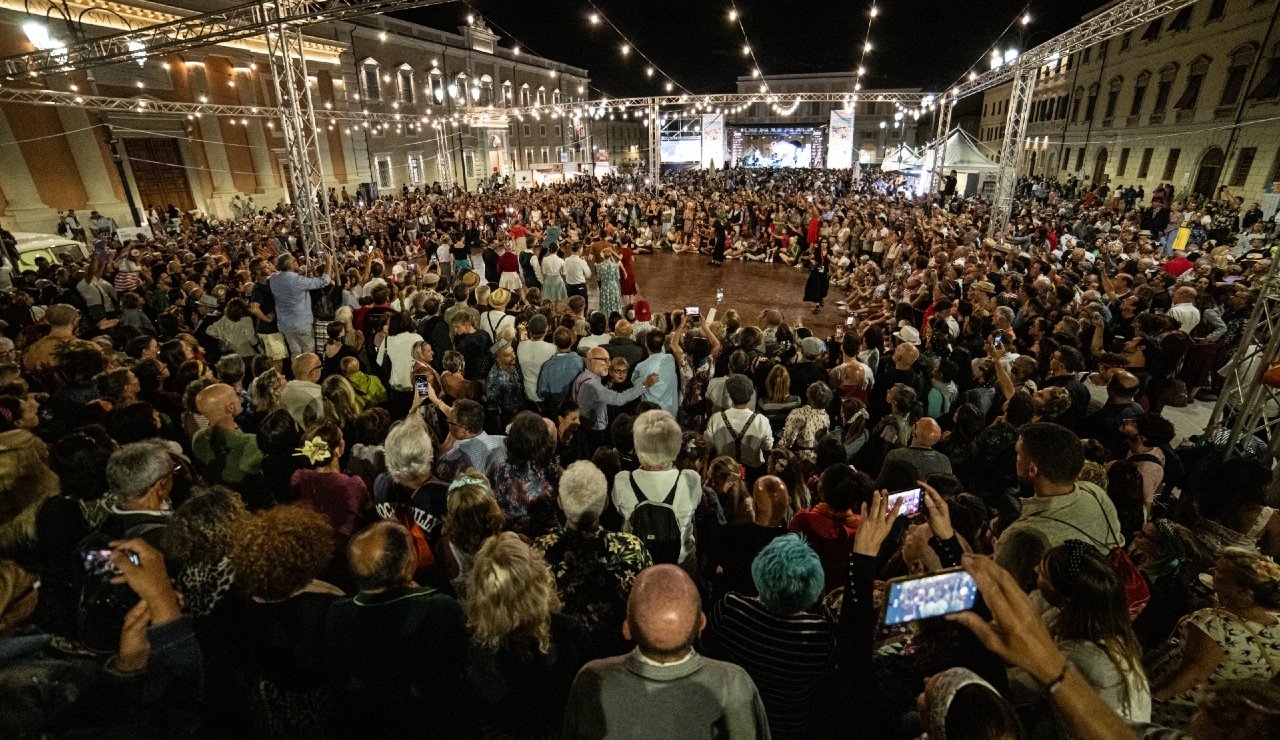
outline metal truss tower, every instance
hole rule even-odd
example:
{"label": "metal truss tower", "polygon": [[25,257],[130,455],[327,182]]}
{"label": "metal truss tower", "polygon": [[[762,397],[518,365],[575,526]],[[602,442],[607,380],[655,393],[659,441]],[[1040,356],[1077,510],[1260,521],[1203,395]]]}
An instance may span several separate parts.
{"label": "metal truss tower", "polygon": [[1010,98],[1006,123],[1005,136],[1002,142],[998,165],[996,187],[988,233],[991,238],[999,240],[1003,237],[1010,220],[1016,193],[1021,154],[1024,144],[1023,132],[1030,120],[1032,99],[1035,83],[1039,73],[1039,65],[1025,64],[1021,59],[1016,62],[1013,72]]}
{"label": "metal truss tower", "polygon": [[937,101],[937,128],[935,138],[935,147],[933,168],[931,172],[930,192],[941,193],[944,187],[944,164],[952,110],[957,98],[948,99],[945,95],[939,97]]}
{"label": "metal truss tower", "polygon": [[293,9],[293,0],[271,0],[262,6],[272,23],[266,29],[268,52],[288,160],[286,169],[303,248],[309,262],[313,255],[323,255],[323,250],[332,248],[332,227],[325,184],[323,159],[320,154],[314,106],[303,48],[303,26],[288,24],[287,19]]}
{"label": "metal truss tower", "polygon": [[1261,375],[1275,363],[1280,362],[1280,260],[1274,260],[1235,353],[1225,369],[1226,380],[1210,418],[1206,431],[1211,436],[1220,428],[1230,430],[1225,451],[1227,457],[1256,453],[1258,439],[1263,440],[1274,459],[1280,452],[1280,415],[1273,415],[1280,406],[1280,389],[1271,387],[1261,382]]}
{"label": "metal truss tower", "polygon": [[[659,186],[660,176],[661,148],[661,133],[660,110],[656,100],[650,102],[647,107],[648,125],[647,131],[648,137],[648,184],[656,190]],[[594,168],[594,161],[591,166]]]}
{"label": "metal truss tower", "polygon": [[447,122],[442,121],[435,124],[435,138],[437,150],[437,161],[438,179],[442,188],[447,191],[451,190],[454,186],[454,166],[452,154],[449,145],[450,136],[445,129]]}

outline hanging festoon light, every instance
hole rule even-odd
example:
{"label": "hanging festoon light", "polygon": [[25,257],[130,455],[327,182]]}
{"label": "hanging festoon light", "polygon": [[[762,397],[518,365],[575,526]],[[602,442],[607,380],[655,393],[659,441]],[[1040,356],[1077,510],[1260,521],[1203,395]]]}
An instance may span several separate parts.
{"label": "hanging festoon light", "polygon": [[625,43],[621,45],[621,55],[626,56],[629,54],[631,49],[629,44]]}

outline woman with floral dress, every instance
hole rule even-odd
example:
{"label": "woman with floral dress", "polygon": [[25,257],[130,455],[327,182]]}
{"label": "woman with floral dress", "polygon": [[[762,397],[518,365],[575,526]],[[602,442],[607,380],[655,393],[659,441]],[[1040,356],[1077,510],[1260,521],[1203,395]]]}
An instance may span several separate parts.
{"label": "woman with floral dress", "polygon": [[792,451],[797,457],[812,463],[816,461],[815,450],[820,440],[828,434],[831,425],[830,418],[825,409],[832,402],[832,393],[827,383],[815,382],[806,391],[807,404],[791,411],[786,420],[781,437],[777,446]]}
{"label": "woman with floral dress", "polygon": [[601,251],[600,261],[597,265],[597,276],[599,291],[599,310],[607,317],[614,313],[622,314],[622,305],[620,283],[622,269],[612,248],[607,248]]}
{"label": "woman with floral dress", "polygon": [[556,501],[561,471],[554,461],[556,445],[543,418],[532,411],[524,411],[515,416],[505,439],[506,459],[496,472],[493,482],[494,494],[506,520],[506,528],[532,538],[554,533],[560,526],[560,510]]}
{"label": "woman with floral dress", "polygon": [[1153,722],[1161,726],[1186,729],[1195,710],[1213,688],[1225,682],[1246,679],[1270,680],[1280,673],[1280,573],[1280,567],[1268,558],[1241,548],[1226,548],[1216,562],[1212,577],[1216,606],[1199,610],[1183,618],[1152,670]]}

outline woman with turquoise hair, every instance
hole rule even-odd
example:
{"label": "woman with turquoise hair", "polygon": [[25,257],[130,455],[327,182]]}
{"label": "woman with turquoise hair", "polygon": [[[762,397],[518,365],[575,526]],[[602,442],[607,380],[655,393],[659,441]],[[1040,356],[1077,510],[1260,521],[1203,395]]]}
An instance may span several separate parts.
{"label": "woman with turquoise hair", "polygon": [[786,534],[772,540],[754,559],[750,573],[760,596],[753,598],[731,590],[712,608],[704,637],[707,654],[741,665],[754,680],[766,709],[772,737],[782,739],[810,737],[819,683],[830,671],[834,663],[836,626],[832,615],[817,603],[824,587],[824,572],[818,555],[798,534]]}

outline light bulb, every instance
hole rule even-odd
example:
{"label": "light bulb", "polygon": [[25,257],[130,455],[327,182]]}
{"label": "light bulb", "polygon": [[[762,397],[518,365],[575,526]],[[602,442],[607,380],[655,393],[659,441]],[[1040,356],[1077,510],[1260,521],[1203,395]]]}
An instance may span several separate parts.
{"label": "light bulb", "polygon": [[864,51],[867,52],[871,51],[872,47],[872,45],[869,41],[864,44]]}
{"label": "light bulb", "polygon": [[737,18],[737,14],[736,10],[730,10],[728,16],[730,21],[735,21]]}
{"label": "light bulb", "polygon": [[749,45],[744,45],[742,49],[743,56],[744,55],[749,55],[750,53],[750,49]]}
{"label": "light bulb", "polygon": [[630,48],[629,44],[623,44],[621,47],[621,53],[625,56],[629,54]]}
{"label": "light bulb", "polygon": [[648,67],[646,71],[647,76],[653,76],[654,72],[654,68],[652,67]]}
{"label": "light bulb", "polygon": [[878,8],[874,6],[873,6],[870,11],[870,15],[874,18],[878,15]]}
{"label": "light bulb", "polygon": [[1028,25],[1031,20],[1029,13],[1023,15],[1021,21],[1023,25]]}
{"label": "light bulb", "polygon": [[595,13],[590,14],[590,22],[593,24],[598,24],[600,20],[599,15]]}

